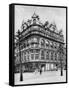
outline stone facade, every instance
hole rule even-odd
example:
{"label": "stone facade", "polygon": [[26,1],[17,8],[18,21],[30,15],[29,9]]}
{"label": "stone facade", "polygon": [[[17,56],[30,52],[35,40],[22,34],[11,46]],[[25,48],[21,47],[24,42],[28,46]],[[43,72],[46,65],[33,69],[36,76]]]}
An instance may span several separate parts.
{"label": "stone facade", "polygon": [[56,26],[56,24],[49,24],[49,23],[47,20],[43,25],[40,21],[40,20],[39,16],[34,13],[30,21],[29,19],[27,22],[23,22],[21,28],[20,46],[20,50],[19,52],[19,45],[19,41],[16,42],[15,55],[16,53],[15,60],[15,71],[17,71],[17,73],[20,69],[20,58],[19,53],[20,51],[21,52],[21,58],[23,71],[33,71],[38,70],[38,72],[40,68],[43,68],[41,69],[45,71],[48,70],[57,70],[58,68],[57,64],[59,63],[59,53],[57,51],[58,48],[60,43],[64,45],[64,38],[62,34],[62,32],[60,29],[59,33]]}

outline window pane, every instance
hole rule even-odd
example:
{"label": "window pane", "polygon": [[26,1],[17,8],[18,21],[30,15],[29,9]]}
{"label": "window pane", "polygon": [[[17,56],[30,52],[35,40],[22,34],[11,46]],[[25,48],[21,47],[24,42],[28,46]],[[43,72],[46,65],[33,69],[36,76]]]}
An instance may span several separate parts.
{"label": "window pane", "polygon": [[34,53],[34,50],[31,50],[31,53]]}
{"label": "window pane", "polygon": [[35,50],[35,53],[39,53],[39,50]]}
{"label": "window pane", "polygon": [[46,59],[49,60],[49,52],[47,52],[46,55]]}
{"label": "window pane", "polygon": [[26,62],[26,56],[24,54],[24,59]]}
{"label": "window pane", "polygon": [[39,54],[35,54],[35,59],[39,59]]}
{"label": "window pane", "polygon": [[27,58],[29,61],[29,52],[27,52]]}
{"label": "window pane", "polygon": [[44,51],[42,51],[41,54],[41,59],[45,59]]}
{"label": "window pane", "polygon": [[33,61],[34,57],[34,54],[31,54],[31,58]]}
{"label": "window pane", "polygon": [[51,52],[51,60],[53,60],[53,52]]}

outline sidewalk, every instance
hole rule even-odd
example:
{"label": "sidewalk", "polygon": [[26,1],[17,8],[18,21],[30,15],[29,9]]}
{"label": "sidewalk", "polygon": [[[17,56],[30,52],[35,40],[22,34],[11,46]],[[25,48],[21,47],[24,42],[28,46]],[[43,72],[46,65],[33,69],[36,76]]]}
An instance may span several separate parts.
{"label": "sidewalk", "polygon": [[56,71],[50,71],[42,72],[41,76],[39,72],[29,73],[24,73],[23,76],[23,81],[18,80],[20,79],[20,74],[19,73],[14,75],[16,76],[14,77],[15,79],[15,85],[24,84],[31,84],[42,83],[46,83],[59,82],[65,82],[66,80],[66,71],[64,69],[63,74],[63,76],[60,76],[60,70]]}

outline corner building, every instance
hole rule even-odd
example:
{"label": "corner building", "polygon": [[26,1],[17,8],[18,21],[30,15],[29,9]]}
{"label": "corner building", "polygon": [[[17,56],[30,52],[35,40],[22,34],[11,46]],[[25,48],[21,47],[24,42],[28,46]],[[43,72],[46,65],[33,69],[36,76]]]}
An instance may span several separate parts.
{"label": "corner building", "polygon": [[[40,21],[40,20],[39,16],[34,13],[32,17],[31,16],[31,20],[26,21],[28,22],[23,22],[22,25],[21,29],[22,29],[21,33],[20,44],[21,57],[22,65],[22,69],[24,72],[27,71],[33,71],[38,70],[39,72],[40,68],[44,71],[50,71],[57,70],[58,68],[58,64],[60,63],[59,58],[59,53],[57,51],[58,48],[60,43],[62,43],[64,46],[64,40],[63,35],[59,33],[56,29],[56,25],[54,24],[49,24],[49,23],[47,20],[43,25]],[[16,51],[15,66],[15,71],[18,72],[19,72],[20,68],[20,61],[19,50],[18,41],[16,44]]]}

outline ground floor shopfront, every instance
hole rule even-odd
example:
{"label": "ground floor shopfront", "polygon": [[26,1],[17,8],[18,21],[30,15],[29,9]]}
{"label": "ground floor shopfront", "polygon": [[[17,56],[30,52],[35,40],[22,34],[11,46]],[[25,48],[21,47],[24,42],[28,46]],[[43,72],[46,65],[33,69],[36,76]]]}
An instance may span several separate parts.
{"label": "ground floor shopfront", "polygon": [[[57,63],[51,62],[29,62],[25,63],[22,63],[22,71],[25,72],[33,72],[38,71],[39,73],[40,70],[45,71],[51,71],[59,69],[58,68]],[[15,72],[19,72],[20,70],[20,65],[19,63],[16,67],[15,65]]]}

